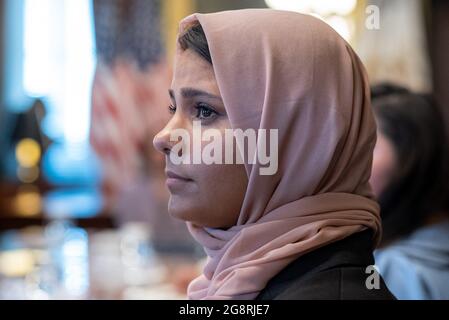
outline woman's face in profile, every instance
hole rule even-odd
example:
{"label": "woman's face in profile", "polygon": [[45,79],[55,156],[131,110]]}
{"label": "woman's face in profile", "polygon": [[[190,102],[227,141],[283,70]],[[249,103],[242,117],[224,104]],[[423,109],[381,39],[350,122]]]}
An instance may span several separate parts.
{"label": "woman's face in profile", "polygon": [[[154,139],[154,144],[157,150],[165,154],[167,180],[166,184],[170,193],[168,208],[170,214],[175,217],[202,226],[214,228],[227,228],[232,226],[236,223],[247,187],[247,177],[244,165],[240,164],[206,164],[202,161],[198,164],[175,164],[170,157],[171,152],[176,152],[179,156],[182,151],[172,148],[180,142],[193,154],[193,129],[194,121],[200,121],[202,130],[216,129],[225,137],[225,129],[231,129],[230,122],[223,103],[215,77],[212,65],[192,50],[188,49],[183,51],[178,51],[175,60],[174,74],[170,91],[171,105],[168,110],[172,115],[170,120]],[[189,133],[190,141],[179,140],[171,141],[170,136],[176,129],[182,129]],[[203,147],[208,143],[201,143]]]}

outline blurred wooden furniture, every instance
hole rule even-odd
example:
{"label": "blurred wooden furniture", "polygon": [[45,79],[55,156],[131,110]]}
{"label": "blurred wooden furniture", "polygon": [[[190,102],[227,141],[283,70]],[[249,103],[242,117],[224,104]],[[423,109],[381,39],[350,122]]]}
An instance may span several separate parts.
{"label": "blurred wooden furniture", "polygon": [[[2,182],[0,185],[0,231],[12,229],[19,229],[31,226],[43,226],[54,220],[47,212],[41,210],[40,212],[29,216],[17,213],[14,207],[14,203],[17,192],[18,186],[13,184]],[[111,214],[103,210],[102,210],[94,215],[88,217],[66,216],[62,218],[70,221],[75,225],[84,228],[105,229],[116,228],[116,224]],[[39,186],[39,190],[43,192],[51,190],[48,186]]]}

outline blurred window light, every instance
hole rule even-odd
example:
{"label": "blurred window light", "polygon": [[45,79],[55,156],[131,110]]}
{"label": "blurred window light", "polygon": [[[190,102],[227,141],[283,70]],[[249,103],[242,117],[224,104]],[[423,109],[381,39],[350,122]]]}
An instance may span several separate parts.
{"label": "blurred window light", "polygon": [[101,173],[100,166],[98,159],[88,145],[89,144],[74,144],[70,145],[64,144],[57,144],[53,143],[46,151],[42,158],[42,173],[45,179],[50,183],[60,186],[96,186],[101,179]]}
{"label": "blurred window light", "polygon": [[63,284],[66,292],[67,298],[85,298],[89,287],[88,244],[88,237],[87,232],[79,228],[70,228],[66,230],[64,237],[64,242],[62,246],[62,267],[63,272],[62,276],[63,280]]}
{"label": "blurred window light", "polygon": [[309,13],[313,5],[313,0],[265,0],[266,3],[268,7],[275,9],[281,10],[294,11],[306,13]]}
{"label": "blurred window light", "polygon": [[357,4],[357,0],[341,0],[337,1],[333,0],[265,0],[267,6],[274,9],[292,11],[310,14],[319,18],[326,22],[338,32],[342,37],[348,41],[351,40],[353,33],[351,21],[348,16],[355,10]]}
{"label": "blurred window light", "polygon": [[81,188],[83,189],[70,188],[65,189],[61,189],[49,192],[45,196],[43,203],[43,207],[47,217],[53,219],[76,218],[89,218],[94,217],[99,214],[103,206],[101,195],[99,190],[95,189]]}
{"label": "blurred window light", "polygon": [[313,10],[319,13],[326,15],[332,14],[341,15],[347,15],[351,13],[355,8],[358,0],[337,0],[339,1],[331,0],[313,0]]}
{"label": "blurred window light", "polygon": [[336,14],[339,15],[347,15],[351,13],[355,8],[358,0],[337,0],[339,1],[331,0],[265,0],[267,6],[274,9],[283,10],[294,11],[306,13],[316,13],[322,15]]}
{"label": "blurred window light", "polygon": [[49,108],[48,117],[45,122],[46,132],[50,137],[66,144],[87,143],[90,124],[90,93],[95,61],[94,53],[93,26],[90,0],[24,0],[24,25],[23,50],[24,54],[23,83],[25,93],[32,97],[45,97]]}
{"label": "blurred window light", "polygon": [[334,15],[330,17],[325,21],[329,24],[329,25],[341,35],[344,39],[348,40],[350,39],[353,32],[352,27],[351,21],[349,21],[340,16]]}

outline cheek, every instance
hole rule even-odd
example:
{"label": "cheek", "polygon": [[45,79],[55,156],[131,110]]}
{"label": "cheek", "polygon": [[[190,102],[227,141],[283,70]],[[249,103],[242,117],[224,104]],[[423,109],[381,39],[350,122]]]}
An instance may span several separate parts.
{"label": "cheek", "polygon": [[215,228],[223,228],[233,226],[237,221],[241,206],[246,192],[247,180],[245,170],[243,165],[193,165],[190,170],[195,176],[196,191],[188,194],[175,195],[171,195],[169,209],[170,213],[178,218],[195,223],[199,225]]}
{"label": "cheek", "polygon": [[386,188],[391,181],[393,175],[396,167],[396,163],[395,154],[393,147],[389,141],[383,139],[378,141],[375,148],[373,155],[373,161],[372,172],[370,180],[373,190],[376,196],[379,197]]}
{"label": "cheek", "polygon": [[[177,218],[194,223],[198,225],[214,228],[225,228],[233,226],[237,221],[245,194],[247,185],[247,178],[244,165],[240,164],[205,164],[202,160],[200,164],[181,165],[182,172],[186,173],[194,182],[187,188],[180,192],[171,194],[169,202],[169,211],[171,215]],[[221,120],[208,127],[218,130],[225,141],[225,130],[230,127],[229,122],[225,120]],[[186,147],[190,149],[190,161],[194,151],[192,139]],[[211,143],[203,140],[201,150]],[[225,143],[222,139],[222,157],[225,153]]]}

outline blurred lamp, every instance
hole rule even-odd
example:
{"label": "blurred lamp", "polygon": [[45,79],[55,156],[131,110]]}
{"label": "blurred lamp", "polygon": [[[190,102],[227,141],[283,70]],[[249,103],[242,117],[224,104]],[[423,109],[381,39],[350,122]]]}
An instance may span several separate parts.
{"label": "blurred lamp", "polygon": [[37,215],[41,213],[42,207],[42,199],[39,190],[36,186],[30,185],[24,185],[19,188],[17,193],[14,199],[14,207],[15,211],[18,215],[28,217]]}
{"label": "blurred lamp", "polygon": [[29,168],[20,166],[17,169],[17,176],[21,182],[26,183],[30,183],[34,182],[38,179],[40,171],[38,166],[34,166]]}
{"label": "blurred lamp", "polygon": [[35,140],[28,138],[26,138],[19,141],[16,147],[16,157],[18,162],[20,166],[27,168],[37,166],[41,156],[41,149],[39,144]]}
{"label": "blurred lamp", "polygon": [[13,250],[7,251],[0,253],[0,273],[8,277],[19,277],[24,276],[33,270],[34,265],[35,261],[32,251],[24,249],[20,249],[18,250]]}

